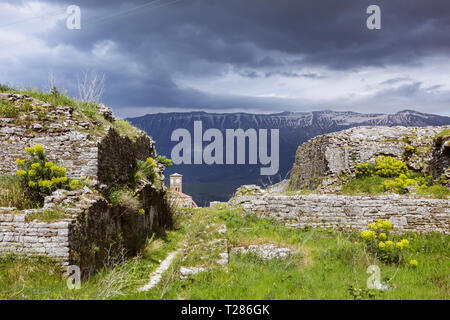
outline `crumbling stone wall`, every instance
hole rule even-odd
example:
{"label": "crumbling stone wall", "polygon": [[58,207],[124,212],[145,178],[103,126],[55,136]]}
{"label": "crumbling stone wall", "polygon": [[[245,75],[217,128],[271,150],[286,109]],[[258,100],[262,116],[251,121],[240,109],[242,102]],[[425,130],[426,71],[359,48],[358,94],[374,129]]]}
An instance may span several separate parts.
{"label": "crumbling stone wall", "polygon": [[98,143],[97,151],[98,155],[97,159],[98,171],[96,175],[100,182],[109,184],[112,183],[125,183],[129,182],[130,175],[136,166],[136,159],[145,160],[149,157],[156,157],[156,154],[154,142],[150,137],[145,134],[143,134],[136,138],[136,141],[133,141],[129,138],[125,136],[120,136],[115,130],[111,129]]}
{"label": "crumbling stone wall", "polygon": [[16,212],[8,208],[0,208],[0,252],[4,253],[29,254],[45,255],[58,260],[65,261],[67,265],[69,258],[69,230],[70,220],[63,220],[50,223],[40,222],[27,222],[25,217],[29,214],[43,212],[43,209],[33,210],[26,210],[22,212]]}
{"label": "crumbling stone wall", "polygon": [[[36,108],[22,118],[0,118],[0,158],[2,162],[0,169],[0,174],[13,174],[17,168],[14,160],[21,158],[26,158],[25,148],[38,144],[43,145],[49,160],[67,168],[67,176],[71,178],[90,177],[93,181],[123,183],[128,181],[130,173],[134,169],[137,159],[144,160],[151,156],[156,156],[154,141],[142,131],[135,129],[141,133],[133,140],[126,136],[121,135],[114,129],[101,123],[92,120],[83,115],[76,109],[70,106],[54,106],[23,95],[11,94],[0,94],[0,99],[27,102]],[[100,104],[99,110],[107,119],[115,121],[111,114],[111,110]],[[38,112],[39,108],[45,108],[45,118]]]}
{"label": "crumbling stone wall", "polygon": [[[433,152],[436,141],[435,136],[450,126],[434,127],[398,127],[358,127],[324,135],[314,138],[300,146],[297,151],[290,178],[290,185],[292,189],[312,189],[322,186],[328,191],[336,191],[340,185],[339,181],[343,178],[354,176],[356,165],[374,160],[379,156],[391,156],[401,159],[404,153],[404,146],[410,145],[416,148],[416,152],[407,159],[408,166],[412,169],[430,174],[434,171],[441,171],[448,167],[448,153],[443,152],[439,153]],[[435,160],[438,155],[445,155],[447,163],[441,159]]]}
{"label": "crumbling stone wall", "polygon": [[65,129],[52,131],[32,130],[6,122],[0,118],[0,157],[2,161],[0,168],[0,174],[14,174],[17,168],[15,160],[19,158],[26,158],[25,148],[38,144],[43,145],[49,160],[58,162],[58,164],[66,168],[68,177],[72,178],[89,177],[93,180],[106,183],[111,182],[123,183],[128,181],[130,175],[136,164],[136,159],[144,160],[150,156],[155,157],[154,141],[144,133],[134,141],[125,136],[120,136],[117,131],[111,128],[102,137],[95,137],[85,132],[80,132],[74,129],[69,132]]}
{"label": "crumbling stone wall", "polygon": [[70,264],[76,265],[80,267],[85,278],[104,266],[119,261],[125,257],[136,255],[145,244],[147,238],[153,233],[166,228],[172,225],[171,217],[168,213],[168,204],[163,190],[157,190],[151,185],[145,185],[140,192],[144,202],[145,214],[127,213],[122,208],[109,205],[103,198],[99,198],[83,213],[79,215],[69,226]]}
{"label": "crumbling stone wall", "polygon": [[[121,206],[112,207],[101,192],[105,192],[113,186],[124,186],[129,182],[136,166],[136,161],[156,156],[154,141],[142,131],[136,129],[133,138],[119,134],[111,122],[99,122],[86,117],[70,106],[53,106],[24,95],[12,94],[0,94],[0,99],[30,103],[31,111],[16,118],[0,118],[0,174],[14,174],[16,170],[15,160],[19,158],[26,159],[25,148],[39,144],[44,146],[47,157],[67,169],[67,176],[71,178],[90,177],[93,181],[92,187],[74,191],[56,190],[52,195],[45,198],[44,207],[40,209],[19,211],[14,208],[0,208],[0,253],[9,253],[30,255],[41,254],[60,260],[63,265],[73,264],[80,267],[84,276],[88,277],[100,268],[124,256],[136,254],[151,233],[172,225],[170,207],[166,199],[166,187],[156,187],[148,182],[144,182],[134,190],[140,197],[145,213],[130,212]],[[52,209],[63,211],[65,218],[50,222],[27,221]],[[101,104],[98,111],[109,121],[114,121],[111,110]],[[155,170],[158,179],[163,180],[164,167],[160,164]],[[41,114],[45,109],[45,117]]]}
{"label": "crumbling stone wall", "polygon": [[415,198],[396,195],[376,196],[351,196],[315,194],[307,195],[296,195],[292,196],[272,194],[269,193],[255,197],[244,197],[240,199],[234,199],[234,204],[240,204],[244,210],[264,218],[270,218],[278,220],[290,226],[303,227],[309,226],[316,227],[363,230],[367,228],[368,223],[380,218],[389,220],[393,223],[395,232],[401,232],[412,231],[420,233],[435,232],[450,233],[450,202],[446,199]]}
{"label": "crumbling stone wall", "polygon": [[98,140],[87,132],[80,132],[75,129],[76,126],[86,126],[83,122],[69,116],[75,111],[70,107],[63,107],[53,113],[64,112],[68,117],[63,125],[53,124],[44,129],[41,125],[37,126],[32,125],[28,126],[26,124],[18,125],[11,119],[0,118],[0,157],[2,161],[0,168],[0,174],[13,174],[17,168],[15,160],[19,158],[26,158],[25,148],[33,145],[40,144],[45,147],[49,161],[58,161],[59,164],[67,168],[67,173],[70,178],[91,177],[95,180],[97,176],[98,160]]}
{"label": "crumbling stone wall", "polygon": [[[46,198],[45,206],[40,209],[18,211],[13,208],[0,208],[0,253],[8,253],[28,255],[45,255],[60,261],[63,266],[73,265],[80,266],[83,277],[87,278],[101,268],[126,257],[135,255],[144,245],[147,238],[152,233],[172,225],[171,216],[168,212],[169,207],[163,190],[158,190],[150,184],[145,184],[139,192],[143,200],[145,214],[127,213],[121,207],[112,207],[102,196],[91,191],[86,192],[81,190],[73,191],[58,190],[53,195]],[[70,217],[51,222],[27,221],[29,216],[33,214],[41,214],[62,204],[69,205],[65,211]]]}

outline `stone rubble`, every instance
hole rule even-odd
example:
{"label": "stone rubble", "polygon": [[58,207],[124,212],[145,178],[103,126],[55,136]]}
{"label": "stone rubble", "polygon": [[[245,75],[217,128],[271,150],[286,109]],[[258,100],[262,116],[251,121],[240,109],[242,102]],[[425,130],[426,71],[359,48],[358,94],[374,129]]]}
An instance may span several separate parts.
{"label": "stone rubble", "polygon": [[251,245],[247,246],[235,247],[232,250],[236,253],[241,254],[245,254],[249,252],[254,253],[260,257],[264,260],[270,260],[275,258],[279,259],[283,259],[289,257],[293,253],[291,249],[287,248],[279,248],[272,244],[266,245]]}

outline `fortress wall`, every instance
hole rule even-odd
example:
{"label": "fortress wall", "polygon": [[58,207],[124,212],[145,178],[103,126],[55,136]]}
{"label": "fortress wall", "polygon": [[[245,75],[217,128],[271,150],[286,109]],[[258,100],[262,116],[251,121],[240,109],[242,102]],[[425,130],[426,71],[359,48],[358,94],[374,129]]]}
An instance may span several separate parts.
{"label": "fortress wall", "polygon": [[253,197],[246,197],[239,201],[245,211],[253,213],[265,218],[273,218],[291,226],[304,227],[310,226],[316,227],[364,230],[368,223],[380,218],[389,220],[393,223],[395,232],[403,232],[412,231],[420,233],[439,232],[450,234],[450,202],[446,199],[415,198],[393,195],[369,197],[365,196],[317,195],[296,195],[292,196],[268,194],[263,196]]}

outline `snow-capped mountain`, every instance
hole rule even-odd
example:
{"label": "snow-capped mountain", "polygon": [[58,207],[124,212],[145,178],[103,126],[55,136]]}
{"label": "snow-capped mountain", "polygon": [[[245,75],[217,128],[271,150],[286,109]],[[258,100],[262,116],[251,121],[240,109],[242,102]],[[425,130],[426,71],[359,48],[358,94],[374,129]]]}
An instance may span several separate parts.
{"label": "snow-capped mountain", "polygon": [[295,153],[299,145],[316,136],[357,126],[411,126],[450,125],[450,117],[422,113],[410,110],[406,110],[393,114],[369,114],[324,110],[326,111],[302,112],[287,112],[272,114],[224,113],[189,112],[185,113],[164,113],[150,114],[140,117],[126,119],[134,125],[146,131],[157,142],[158,153],[170,157],[172,148],[178,143],[170,141],[171,135],[174,130],[180,128],[186,129],[193,135],[194,121],[202,121],[203,131],[212,128],[220,129],[224,134],[226,129],[280,129],[280,168],[276,177],[269,178],[260,176],[260,165],[180,165],[172,167],[167,170],[167,176],[175,171],[184,175],[184,191],[193,196],[195,200],[204,205],[213,200],[226,200],[234,192],[236,187],[245,184],[256,183],[263,184],[273,182],[285,178],[292,166]]}

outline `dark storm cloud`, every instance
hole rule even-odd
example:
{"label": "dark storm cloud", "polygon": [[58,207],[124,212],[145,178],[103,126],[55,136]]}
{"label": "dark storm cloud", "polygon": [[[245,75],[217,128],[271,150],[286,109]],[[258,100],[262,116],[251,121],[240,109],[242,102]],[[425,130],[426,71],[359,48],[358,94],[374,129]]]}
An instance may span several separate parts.
{"label": "dark storm cloud", "polygon": [[155,47],[170,52],[176,52],[190,58],[249,67],[280,66],[286,63],[283,59],[271,56],[268,50],[272,50],[304,57],[298,60],[298,64],[314,63],[341,69],[372,65],[379,66],[410,63],[416,58],[432,53],[450,54],[450,42],[448,36],[450,29],[450,3],[446,0],[423,1],[417,0],[376,1],[382,10],[382,30],[374,33],[365,27],[366,9],[374,0],[348,0],[344,1],[324,0],[315,1],[275,0],[183,0],[178,2],[163,0],[159,1],[78,1],[85,14],[84,29],[75,37],[68,31],[51,36],[54,43],[69,42],[88,49],[94,42],[104,38],[119,41],[125,50],[132,50],[146,39],[151,40]]}
{"label": "dark storm cloud", "polygon": [[[450,2],[446,0],[425,1],[421,0],[348,0],[344,1],[328,0],[307,1],[293,0],[146,0],[122,1],[76,0],[82,11],[82,29],[78,31],[66,30],[63,20],[52,30],[35,34],[50,47],[61,45],[72,46],[82,54],[68,61],[60,58],[62,64],[50,63],[63,74],[72,74],[89,67],[107,75],[106,103],[116,106],[155,106],[200,108],[207,109],[254,106],[269,110],[291,106],[293,101],[280,99],[245,98],[231,95],[207,93],[179,86],[174,79],[176,74],[199,78],[228,75],[233,70],[245,78],[255,79],[277,75],[289,78],[302,78],[314,81],[326,78],[324,75],[301,69],[313,66],[331,70],[350,70],[371,66],[388,69],[392,66],[418,64],[422,58],[437,55],[450,56]],[[365,25],[367,7],[375,3],[382,8],[382,30],[370,32]],[[405,90],[422,90],[420,81],[393,89],[385,94],[405,94]],[[380,83],[385,86],[396,84],[404,80],[397,77]],[[64,7],[73,3],[57,0],[43,1]],[[101,56],[102,44],[107,47],[107,40],[112,44],[107,55]],[[91,58],[96,49],[100,52],[96,57]],[[18,1],[6,1],[16,5]]]}

